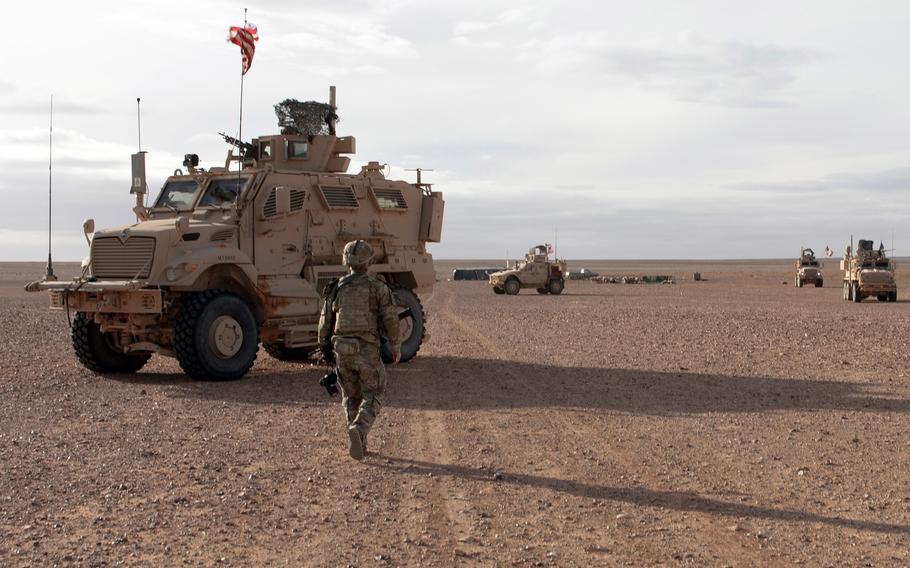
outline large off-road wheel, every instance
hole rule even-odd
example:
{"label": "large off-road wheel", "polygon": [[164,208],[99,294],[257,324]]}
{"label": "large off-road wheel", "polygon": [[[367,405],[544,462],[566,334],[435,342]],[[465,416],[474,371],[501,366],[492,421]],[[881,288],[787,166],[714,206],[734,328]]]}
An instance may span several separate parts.
{"label": "large off-road wheel", "polygon": [[97,373],[134,373],[141,369],[151,357],[151,353],[132,353],[128,354],[123,352],[116,333],[104,333],[100,330],[100,326],[84,313],[77,312],[72,323],[71,336],[73,347],[79,361],[87,368]]}
{"label": "large off-road wheel", "polygon": [[821,280],[816,280],[815,283],[815,287],[818,288],[823,287],[823,281]]}
{"label": "large off-road wheel", "polygon": [[537,288],[536,290],[538,294],[544,295],[549,293],[549,289],[547,288]]}
{"label": "large off-road wheel", "polygon": [[862,301],[863,297],[859,289],[858,283],[854,282],[851,288],[851,298],[853,302],[858,303]]}
{"label": "large off-road wheel", "polygon": [[[410,308],[411,315],[400,320],[399,325],[401,344],[401,362],[407,362],[415,356],[419,350],[425,335],[424,311],[420,300],[412,290],[397,284],[390,285],[395,302],[401,309]],[[381,356],[384,363],[388,364],[392,362],[392,352],[387,342],[382,344],[381,351]]]}
{"label": "large off-road wheel", "polygon": [[561,294],[564,289],[564,280],[557,278],[552,278],[548,284],[548,290],[551,294],[556,295]]}
{"label": "large off-road wheel", "polygon": [[263,343],[264,350],[272,357],[281,361],[304,361],[310,359],[310,355],[315,347],[305,348],[295,348],[287,347],[279,343]]}
{"label": "large off-road wheel", "polygon": [[850,299],[850,290],[849,283],[845,281],[843,283],[843,290],[842,297],[844,301],[849,301]]}
{"label": "large off-road wheel", "polygon": [[251,367],[256,357],[259,344],[257,322],[248,304],[239,296],[222,290],[215,289],[187,295],[183,298],[175,324],[174,335],[174,344],[176,356],[180,365],[186,374],[196,379],[217,380],[230,380],[242,377]]}
{"label": "large off-road wheel", "polygon": [[494,286],[493,289],[494,294],[500,295],[505,294],[505,293],[504,289],[500,287]]}
{"label": "large off-road wheel", "polygon": [[505,293],[509,295],[515,295],[519,293],[521,286],[519,280],[516,278],[510,278],[505,282],[504,289]]}
{"label": "large off-road wheel", "polygon": [[893,291],[888,294],[888,301],[891,302],[896,302],[897,300],[897,291]]}
{"label": "large off-road wheel", "polygon": [[798,277],[796,277],[795,281],[795,285],[798,289],[799,288],[803,287],[803,280]]}

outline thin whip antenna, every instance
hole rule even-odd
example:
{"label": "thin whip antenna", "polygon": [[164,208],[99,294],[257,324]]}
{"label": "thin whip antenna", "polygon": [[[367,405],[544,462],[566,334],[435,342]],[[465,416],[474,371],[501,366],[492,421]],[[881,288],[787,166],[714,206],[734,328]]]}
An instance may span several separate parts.
{"label": "thin whip antenna", "polygon": [[140,98],[138,97],[136,98],[137,106],[137,120],[138,142],[138,149],[140,153],[142,151],[141,138],[141,117],[140,102]]}
{"label": "thin whip antenna", "polygon": [[53,139],[53,96],[51,93],[50,102],[50,117],[49,140],[49,177],[48,200],[48,257],[45,276],[45,280],[56,280],[52,266],[51,246],[52,224],[52,165],[53,153],[52,149]]}

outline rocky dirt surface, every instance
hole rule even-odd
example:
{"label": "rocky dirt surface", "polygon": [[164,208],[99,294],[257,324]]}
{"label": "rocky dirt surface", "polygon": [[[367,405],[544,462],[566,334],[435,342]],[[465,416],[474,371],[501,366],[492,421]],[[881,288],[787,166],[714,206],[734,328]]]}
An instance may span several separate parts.
{"label": "rocky dirt surface", "polygon": [[[570,282],[563,296],[495,296],[483,282],[446,282],[454,263],[438,263],[442,280],[426,303],[430,336],[416,360],[391,369],[386,401],[363,464],[348,459],[341,407],[318,386],[320,368],[277,362],[262,351],[249,377],[230,383],[195,382],[184,377],[175,361],[157,356],[136,376],[97,376],[79,366],[71,351],[65,314],[47,311],[47,296],[21,292],[21,284],[43,270],[36,265],[0,264],[0,565],[399,566],[787,565],[910,565],[910,364],[910,303],[842,302],[835,262],[827,262],[825,289],[793,288],[791,262],[600,263],[583,266],[615,274],[677,274],[676,285],[620,285]],[[910,295],[910,282],[901,276],[901,290]],[[708,281],[691,282],[694,269]]]}

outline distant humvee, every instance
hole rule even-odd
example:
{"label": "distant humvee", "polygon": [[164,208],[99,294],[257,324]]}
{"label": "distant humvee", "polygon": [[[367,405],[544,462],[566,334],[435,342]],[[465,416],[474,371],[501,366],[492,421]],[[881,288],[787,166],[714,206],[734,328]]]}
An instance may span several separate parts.
{"label": "distant humvee", "polygon": [[803,248],[796,262],[797,273],[795,279],[795,286],[800,288],[807,284],[812,284],[816,287],[823,287],[823,277],[820,264],[816,258],[814,251],[810,248]]}
{"label": "distant humvee", "polygon": [[566,263],[561,260],[550,261],[548,257],[548,250],[546,245],[539,245],[529,250],[524,261],[520,261],[516,266],[491,274],[489,280],[495,294],[503,294],[516,295],[523,288],[535,288],[539,294],[561,294],[565,285],[564,274],[566,270]]}

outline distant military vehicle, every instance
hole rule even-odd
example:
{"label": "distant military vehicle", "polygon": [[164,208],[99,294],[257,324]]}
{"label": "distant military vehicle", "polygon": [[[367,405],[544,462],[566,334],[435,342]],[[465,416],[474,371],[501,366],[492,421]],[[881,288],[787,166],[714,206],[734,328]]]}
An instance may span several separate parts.
{"label": "distant military vehicle", "polygon": [[[183,167],[167,179],[152,206],[145,209],[137,196],[137,223],[96,232],[90,219],[83,227],[91,248],[81,276],[70,282],[35,281],[27,286],[28,291],[50,290],[51,307],[72,313],[72,344],[81,363],[95,372],[137,372],[154,353],[176,357],[186,374],[198,379],[235,379],[251,368],[261,342],[268,353],[281,360],[305,358],[316,345],[322,288],[348,271],[341,263],[344,244],[359,238],[371,243],[376,255],[369,271],[389,285],[403,313],[401,360],[414,358],[424,337],[424,313],[417,294],[430,292],[436,280],[433,259],[425,244],[440,242],[444,200],[429,184],[387,180],[379,163],[367,162],[358,174],[346,174],[355,148],[355,138],[336,136],[334,86],[328,104],[287,100],[275,106],[282,134],[263,136],[245,142],[224,136],[239,152],[229,151],[224,167],[200,168],[197,155],[187,154]],[[134,155],[134,189],[144,186],[144,154]],[[238,170],[228,171],[233,161],[239,162]],[[388,362],[391,350],[383,348]]]}
{"label": "distant military vehicle", "polygon": [[856,251],[852,251],[852,245],[847,248],[844,257],[841,261],[840,268],[844,271],[843,286],[843,299],[847,301],[861,302],[865,298],[874,296],[880,301],[896,302],[897,298],[897,288],[894,276],[894,262],[886,256],[884,246],[874,249],[874,242],[870,240],[859,240]]}
{"label": "distant military vehicle", "polygon": [[535,288],[539,294],[561,294],[565,286],[564,273],[566,269],[566,263],[561,260],[550,261],[548,257],[548,249],[546,245],[539,245],[530,249],[523,262],[522,260],[513,267],[489,275],[489,281],[493,288],[494,293],[514,295],[519,293],[522,288]]}
{"label": "distant military vehicle", "polygon": [[823,287],[823,277],[820,264],[816,258],[814,251],[810,248],[803,248],[796,262],[797,273],[795,279],[795,286],[800,288],[807,284],[814,284],[815,287]]}
{"label": "distant military vehicle", "polygon": [[454,268],[452,275],[452,280],[456,281],[467,280],[488,280],[490,274],[502,270],[502,267],[476,267],[472,268]]}
{"label": "distant military vehicle", "polygon": [[585,280],[595,278],[599,276],[599,273],[586,268],[582,268],[577,271],[565,271],[564,274],[565,277],[570,280]]}

